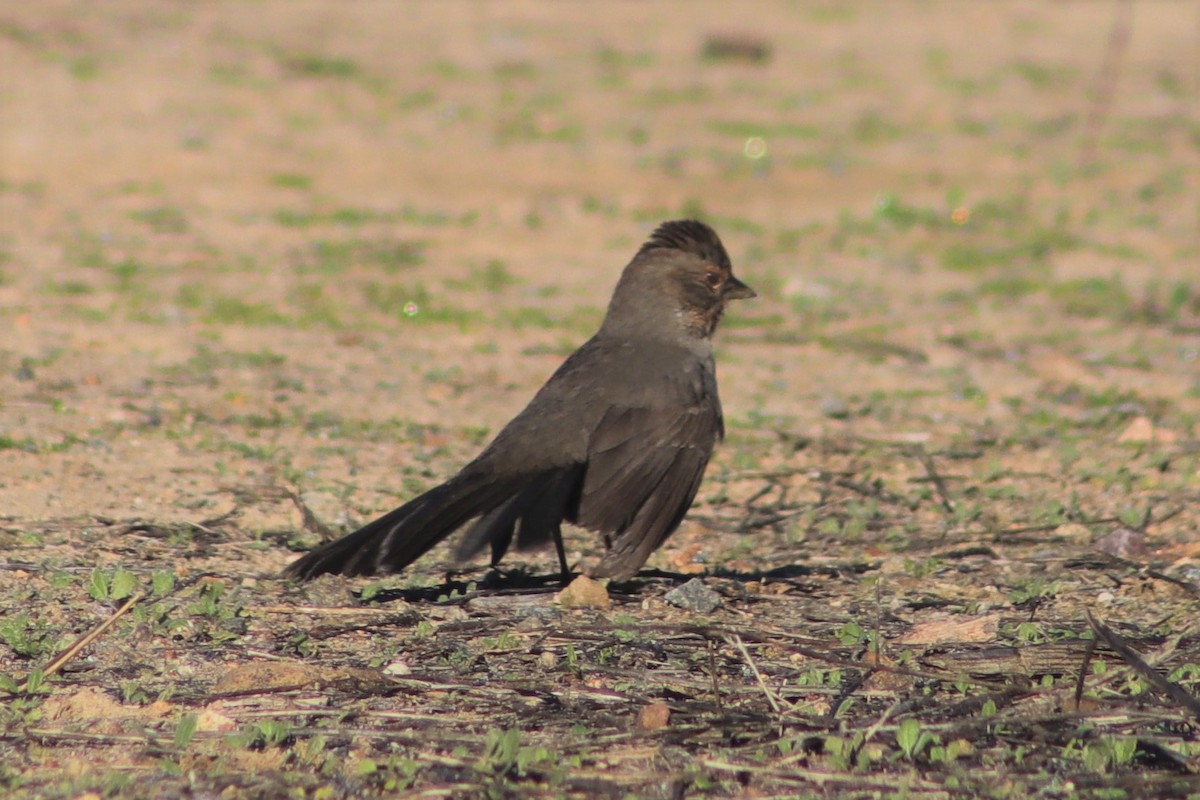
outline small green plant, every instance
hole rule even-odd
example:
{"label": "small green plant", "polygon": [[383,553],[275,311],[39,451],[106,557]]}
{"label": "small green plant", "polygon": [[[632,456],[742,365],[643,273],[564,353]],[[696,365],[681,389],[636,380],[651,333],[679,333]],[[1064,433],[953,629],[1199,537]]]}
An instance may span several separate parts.
{"label": "small green plant", "polygon": [[295,77],[310,78],[346,79],[358,77],[360,73],[360,68],[356,61],[350,58],[329,56],[319,54],[303,53],[286,56],[281,59],[284,67]]}
{"label": "small green plant", "polygon": [[795,680],[797,686],[811,686],[816,687],[831,686],[835,687],[841,685],[843,677],[842,670],[835,668],[830,669],[824,668],[813,668],[799,674]]}
{"label": "small green plant", "polygon": [[270,184],[276,187],[295,190],[306,190],[312,187],[312,179],[308,176],[296,173],[278,173],[270,176]]}
{"label": "small green plant", "polygon": [[1106,773],[1117,767],[1125,766],[1131,763],[1137,750],[1137,737],[1127,736],[1105,735],[1090,740],[1082,748],[1081,757],[1088,768],[1098,773]]}
{"label": "small green plant", "polygon": [[160,597],[165,595],[172,591],[175,585],[175,576],[172,572],[163,570],[153,573],[151,579],[151,591],[154,596]]}
{"label": "small green plant", "polygon": [[119,567],[111,572],[99,569],[93,569],[88,578],[88,595],[98,602],[116,602],[124,600],[133,595],[138,586],[138,579],[136,575]]}
{"label": "small green plant", "polygon": [[291,728],[287,723],[277,720],[265,720],[258,723],[251,724],[240,731],[227,737],[228,743],[234,747],[255,750],[263,750],[268,748],[285,746],[291,743],[293,739]]}
{"label": "small green plant", "polygon": [[406,791],[416,787],[418,777],[425,765],[419,760],[415,758],[392,756],[381,764],[373,759],[363,759],[358,762],[356,769],[357,773],[384,791],[390,793]]}
{"label": "small green plant", "polygon": [[507,792],[497,795],[495,791],[515,781],[536,776],[542,777],[554,772],[557,762],[555,754],[544,746],[523,745],[520,731],[516,729],[490,731],[485,743],[483,756],[478,763],[477,770],[492,777],[493,783],[488,795],[507,796]]}
{"label": "small green plant", "polygon": [[918,758],[932,745],[938,742],[938,737],[931,733],[922,729],[920,721],[915,718],[907,718],[898,727],[896,737],[903,756],[906,760],[914,761]]}
{"label": "small green plant", "polygon": [[303,273],[316,273],[326,275],[339,275],[353,269],[376,269],[388,275],[395,275],[402,271],[419,265],[424,262],[424,242],[410,240],[353,238],[348,240],[324,239],[314,241],[308,251],[302,254],[298,260],[298,270]]}
{"label": "small green plant", "polygon": [[186,216],[181,209],[171,206],[159,206],[137,211],[131,213],[131,218],[146,225],[157,233],[182,233],[187,231],[188,225]]}
{"label": "small green plant", "polygon": [[199,616],[221,621],[235,618],[240,611],[239,607],[228,601],[224,584],[220,581],[207,581],[201,585],[198,598],[186,608],[188,613]]}
{"label": "small green plant", "polygon": [[240,324],[251,326],[287,325],[291,323],[291,317],[267,303],[249,301],[241,297],[219,294],[210,287],[197,284],[185,284],[178,289],[177,300],[183,308],[199,312],[199,316],[206,322],[214,324]]}
{"label": "small green plant", "polygon": [[882,755],[883,751],[879,745],[865,742],[865,732],[858,731],[848,737],[830,736],[823,740],[823,751],[830,764],[836,771],[851,771],[868,767]]}
{"label": "small green plant", "polygon": [[187,748],[191,741],[197,729],[198,717],[196,714],[187,713],[182,715],[176,726],[174,734],[174,742],[175,746],[181,749]]}
{"label": "small green plant", "polygon": [[837,637],[844,646],[851,646],[860,645],[867,642],[868,634],[857,622],[847,622],[838,630]]}
{"label": "small green plant", "polygon": [[0,639],[18,655],[24,658],[35,658],[46,654],[54,648],[48,627],[43,624],[32,621],[28,614],[20,613],[10,615],[0,619]]}
{"label": "small green plant", "polygon": [[35,668],[30,670],[25,681],[24,690],[26,694],[48,693],[49,689],[45,682],[45,676],[43,670],[39,668]]}
{"label": "small green plant", "polygon": [[904,571],[911,576],[918,578],[924,578],[936,574],[947,566],[943,560],[933,556],[920,559],[904,558]]}
{"label": "small green plant", "polygon": [[485,652],[502,652],[511,651],[521,646],[524,640],[520,636],[510,632],[506,632],[494,637],[486,637],[482,643],[482,647]]}
{"label": "small green plant", "polygon": [[151,697],[142,684],[136,680],[127,680],[119,682],[119,687],[122,697],[122,702],[129,704],[145,705],[151,702]]}
{"label": "small green plant", "polygon": [[1053,599],[1063,590],[1061,581],[1036,576],[1018,580],[1009,595],[1009,600],[1015,607],[1026,607],[1032,604],[1039,604]]}
{"label": "small green plant", "polygon": [[1085,317],[1104,317],[1119,320],[1133,316],[1133,301],[1119,276],[1108,278],[1092,277],[1068,280],[1052,286],[1049,293],[1067,314]]}

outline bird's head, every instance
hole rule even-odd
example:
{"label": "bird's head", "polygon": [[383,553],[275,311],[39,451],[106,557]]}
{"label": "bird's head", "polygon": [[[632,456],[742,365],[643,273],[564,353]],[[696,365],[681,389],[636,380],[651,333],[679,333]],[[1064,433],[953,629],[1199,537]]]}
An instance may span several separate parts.
{"label": "bird's head", "polygon": [[662,223],[641,247],[620,278],[606,316],[604,328],[625,331],[637,330],[699,338],[709,338],[722,317],[726,301],[753,298],[757,293],[733,275],[731,261],[716,232],[706,224],[693,220],[679,220]]}

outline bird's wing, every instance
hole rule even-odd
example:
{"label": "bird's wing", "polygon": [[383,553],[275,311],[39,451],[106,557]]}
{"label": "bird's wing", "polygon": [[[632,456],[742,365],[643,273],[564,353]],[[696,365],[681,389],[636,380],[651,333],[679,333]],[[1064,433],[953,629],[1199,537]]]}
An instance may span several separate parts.
{"label": "bird's wing", "polygon": [[609,551],[592,575],[625,579],[635,574],[652,552],[673,532],[692,503],[713,448],[722,433],[721,411],[714,396],[693,398],[691,403],[650,407],[613,407],[605,414],[591,439],[590,450],[575,523],[604,534]]}

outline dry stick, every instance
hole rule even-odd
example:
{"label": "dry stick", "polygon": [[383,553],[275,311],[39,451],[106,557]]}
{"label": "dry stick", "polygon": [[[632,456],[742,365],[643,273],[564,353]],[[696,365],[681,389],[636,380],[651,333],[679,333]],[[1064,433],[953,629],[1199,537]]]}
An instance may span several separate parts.
{"label": "dry stick", "polygon": [[1081,664],[1076,684],[1074,697],[1075,703],[1075,710],[1079,709],[1085,687],[1087,672],[1096,648],[1097,639],[1091,639],[1085,651],[1083,660]]}
{"label": "dry stick", "polygon": [[773,692],[770,690],[742,639],[736,634],[725,635],[725,641],[738,649],[744,660],[750,668],[760,688],[766,697],[773,711],[777,714],[781,712],[781,707]]}
{"label": "dry stick", "polygon": [[[46,666],[42,672],[42,679],[48,678],[60,670],[81,651],[101,636],[110,628],[138,602],[145,596],[140,592],[130,597],[114,614],[87,633],[82,636]],[[21,693],[28,691],[29,683],[28,679],[18,688]]]}
{"label": "dry stick", "polygon": [[947,513],[953,513],[955,509],[954,504],[949,495],[944,479],[937,470],[932,457],[923,447],[919,446],[913,449],[916,456],[922,463],[929,479],[933,484],[941,501],[942,506]]}
{"label": "dry stick", "polygon": [[285,490],[289,498],[302,515],[302,523],[306,531],[318,534],[325,540],[331,540],[337,538],[337,532],[320,520],[303,500],[297,486],[297,490]]}
{"label": "dry stick", "polygon": [[[677,633],[681,632],[700,638],[719,635],[723,641],[729,642],[729,637],[747,635],[758,643],[771,644],[774,636],[787,641],[787,647],[798,654],[822,663],[844,668],[859,670],[864,669],[862,661],[838,657],[830,652],[805,645],[800,642],[813,642],[825,647],[824,643],[780,629],[744,629],[737,633],[724,628],[693,625],[645,625],[643,630],[654,632]],[[872,672],[885,672],[925,680],[945,680],[947,676],[944,672],[918,670],[886,664],[872,664],[868,669]],[[971,685],[984,687],[988,685],[986,681],[963,679]]]}
{"label": "dry stick", "polygon": [[1200,598],[1200,586],[1194,583],[1182,579],[1167,575],[1158,570],[1147,568],[1145,574],[1150,577],[1164,581],[1173,584]]}
{"label": "dry stick", "polygon": [[901,505],[909,508],[913,507],[910,501],[903,497],[885,489],[880,485],[873,485],[845,478],[836,478],[831,482],[835,485],[868,497],[879,499],[894,505]]}
{"label": "dry stick", "polygon": [[319,616],[399,616],[405,613],[394,608],[380,608],[360,606],[328,606],[330,607],[298,605],[293,606],[269,605],[250,609],[252,613],[293,615],[297,614]]}
{"label": "dry stick", "polygon": [[874,652],[874,663],[877,665],[882,663],[881,642],[881,601],[882,585],[884,578],[882,575],[875,581],[875,605],[874,628],[874,640],[872,644]]}
{"label": "dry stick", "polygon": [[1087,618],[1094,632],[1139,674],[1173,701],[1188,710],[1194,716],[1200,719],[1200,701],[1178,685],[1165,678],[1151,666],[1129,645],[1117,634],[1109,628],[1096,620],[1089,609],[1085,609]]}
{"label": "dry stick", "polygon": [[[745,511],[742,522],[738,526],[738,532],[745,532],[753,529],[764,528],[775,524],[787,518],[786,515],[781,515],[777,509],[783,508],[786,488],[773,480],[769,480],[743,504]],[[779,490],[779,498],[775,503],[773,516],[755,519],[756,515],[768,510],[757,508],[753,504],[778,488]]]}
{"label": "dry stick", "polygon": [[1094,161],[1101,129],[1111,107],[1119,77],[1119,69],[1130,40],[1133,17],[1133,0],[1117,0],[1114,20],[1105,52],[1104,60],[1093,90],[1093,98],[1085,125],[1079,160],[1080,167],[1086,167]]}
{"label": "dry stick", "polygon": [[705,639],[707,646],[709,659],[709,663],[714,701],[719,710],[723,710],[723,703],[718,678],[718,668],[716,660],[715,642],[711,639]]}
{"label": "dry stick", "polygon": [[773,482],[767,482],[761,488],[745,501],[744,505],[749,509],[753,503],[770,493],[775,488],[776,484]]}

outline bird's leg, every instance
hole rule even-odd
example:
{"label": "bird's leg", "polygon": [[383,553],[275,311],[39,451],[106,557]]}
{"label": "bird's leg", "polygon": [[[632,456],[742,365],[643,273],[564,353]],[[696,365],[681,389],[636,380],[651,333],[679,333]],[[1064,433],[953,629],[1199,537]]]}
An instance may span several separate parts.
{"label": "bird's leg", "polygon": [[560,566],[560,572],[562,584],[566,586],[569,582],[571,575],[565,553],[565,549],[560,526],[554,526],[553,537]]}

